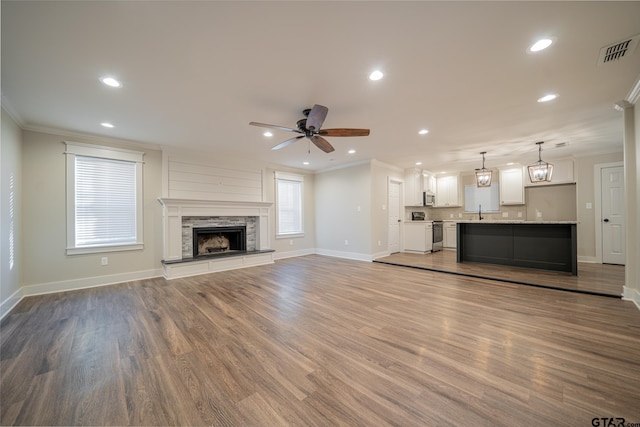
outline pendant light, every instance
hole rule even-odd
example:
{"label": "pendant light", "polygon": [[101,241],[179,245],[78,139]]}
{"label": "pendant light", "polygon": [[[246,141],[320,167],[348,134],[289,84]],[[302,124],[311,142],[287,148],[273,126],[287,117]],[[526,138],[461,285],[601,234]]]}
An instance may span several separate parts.
{"label": "pendant light", "polygon": [[476,169],[475,176],[476,174],[476,183],[477,187],[490,187],[492,178],[492,171],[485,168],[485,156],[486,152],[481,152],[482,158],[482,169]]}
{"label": "pendant light", "polygon": [[533,164],[528,167],[529,176],[532,183],[546,182],[550,182],[551,180],[553,169],[553,165],[547,162],[542,161],[541,157],[541,153],[542,149],[541,147],[544,142],[537,142],[539,155],[539,160]]}

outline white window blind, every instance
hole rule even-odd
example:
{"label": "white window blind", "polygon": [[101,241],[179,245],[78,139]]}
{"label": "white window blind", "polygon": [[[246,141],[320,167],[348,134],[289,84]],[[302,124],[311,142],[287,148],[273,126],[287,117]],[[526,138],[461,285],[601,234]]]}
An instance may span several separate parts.
{"label": "white window blind", "polygon": [[132,162],[90,157],[76,156],[75,161],[75,239],[76,247],[137,243],[136,207],[136,163]]}
{"label": "white window blind", "polygon": [[277,210],[276,214],[277,218],[277,236],[283,236],[300,235],[304,233],[303,222],[303,177],[296,175],[276,173],[276,199]]}
{"label": "white window blind", "polygon": [[67,255],[87,253],[142,249],[142,161],[144,153],[95,145],[66,142],[67,166]]}

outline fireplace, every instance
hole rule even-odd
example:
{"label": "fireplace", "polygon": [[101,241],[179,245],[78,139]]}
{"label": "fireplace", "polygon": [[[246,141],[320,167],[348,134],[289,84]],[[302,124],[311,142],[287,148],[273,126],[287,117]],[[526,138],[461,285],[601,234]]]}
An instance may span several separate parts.
{"label": "fireplace", "polygon": [[246,226],[223,226],[219,227],[193,227],[193,257],[209,257],[234,252],[246,251]]}

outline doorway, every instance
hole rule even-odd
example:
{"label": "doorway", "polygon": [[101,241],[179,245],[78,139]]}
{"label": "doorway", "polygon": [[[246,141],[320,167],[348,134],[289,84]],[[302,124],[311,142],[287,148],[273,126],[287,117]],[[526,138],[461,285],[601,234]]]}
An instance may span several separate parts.
{"label": "doorway", "polygon": [[626,260],[625,242],[626,238],[624,208],[624,168],[620,163],[608,164],[596,165],[596,177],[598,181],[596,187],[596,227],[596,246],[599,260],[603,263],[624,265]]}
{"label": "doorway", "polygon": [[400,227],[402,216],[401,209],[402,203],[401,199],[402,191],[402,182],[391,179],[389,179],[388,190],[388,249],[389,253],[395,253],[400,252]]}

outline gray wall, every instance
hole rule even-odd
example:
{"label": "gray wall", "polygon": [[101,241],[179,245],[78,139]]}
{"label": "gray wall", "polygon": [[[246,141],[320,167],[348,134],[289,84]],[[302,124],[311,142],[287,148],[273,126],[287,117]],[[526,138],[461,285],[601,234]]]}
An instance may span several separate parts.
{"label": "gray wall", "polygon": [[[265,201],[274,203],[270,214],[271,246],[276,252],[275,257],[277,259],[307,254],[315,252],[316,237],[314,185],[315,179],[314,175],[299,170],[270,167],[266,169],[264,185],[265,191]],[[275,201],[275,171],[292,173],[304,176],[303,211],[304,233],[304,237],[279,238],[275,238],[276,228]]]}
{"label": "gray wall", "polygon": [[[144,210],[144,250],[66,256],[66,243],[65,154],[65,140],[88,143],[98,143],[97,141],[74,137],[70,138],[59,135],[29,131],[23,131],[22,157],[23,195],[22,273],[21,286],[50,285],[40,287],[39,291],[55,290],[58,283],[113,275],[115,281],[121,281],[123,275],[135,274],[142,277],[156,275],[161,267],[162,251],[162,226],[161,207],[157,200],[161,193],[161,176],[162,156],[160,151],[147,149],[111,141],[100,141],[99,144],[129,148],[145,152],[143,172]],[[109,264],[102,267],[100,259],[104,256],[108,256]]]}
{"label": "gray wall", "polygon": [[[371,171],[370,162],[317,174],[315,180],[316,218],[316,246],[320,254],[335,255],[358,259],[370,259],[371,251]],[[349,245],[344,245],[347,240]]]}
{"label": "gray wall", "polygon": [[[0,184],[1,188],[0,209],[0,303],[6,303],[1,305],[0,316],[4,315],[19,298],[17,294],[14,299],[9,300],[20,288],[20,273],[22,258],[20,253],[21,245],[21,189],[22,185],[21,164],[21,157],[22,133],[19,127],[11,117],[2,108],[1,123],[0,156],[1,164]],[[13,238],[9,237],[13,228]],[[9,262],[12,254],[13,263]]]}
{"label": "gray wall", "polygon": [[[574,164],[574,171],[577,184],[577,219],[579,222],[577,228],[578,257],[587,260],[595,259],[596,254],[595,231],[595,188],[594,165],[599,164],[618,162],[623,161],[623,155],[621,151],[620,153],[606,154],[602,155],[577,158]],[[592,203],[592,209],[587,209],[587,203]]]}

